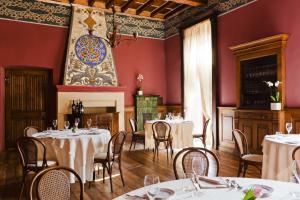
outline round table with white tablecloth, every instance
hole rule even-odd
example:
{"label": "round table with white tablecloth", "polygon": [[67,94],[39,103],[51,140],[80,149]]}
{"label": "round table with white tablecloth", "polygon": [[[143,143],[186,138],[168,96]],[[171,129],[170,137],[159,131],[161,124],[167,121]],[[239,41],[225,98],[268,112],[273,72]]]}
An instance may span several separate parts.
{"label": "round table with white tablecloth", "polygon": [[278,134],[276,135],[266,135],[263,141],[263,159],[262,174],[262,178],[267,179],[277,180],[284,181],[290,181],[291,172],[290,168],[292,163],[292,153],[295,148],[300,145],[300,135],[296,134]]}
{"label": "round table with white tablecloth", "polygon": [[[193,145],[193,137],[192,133],[193,129],[193,125],[192,121],[180,120],[159,120],[160,121],[164,121],[170,124],[171,128],[171,132],[170,133],[173,138],[172,144],[173,148],[174,149],[179,148],[192,147]],[[145,148],[152,149],[155,147],[154,142],[153,135],[152,124],[158,120],[150,120],[152,121],[146,121],[145,126]]]}
{"label": "round table with white tablecloth", "polygon": [[[159,183],[159,188],[166,188],[175,191],[175,194],[169,199],[176,200],[180,200],[184,199],[189,200],[193,199],[210,200],[242,200],[245,195],[243,190],[246,188],[250,188],[252,184],[258,184],[270,187],[273,189],[273,192],[267,197],[256,199],[275,200],[288,200],[297,199],[292,196],[300,195],[300,186],[299,184],[268,180],[262,179],[240,178],[232,177],[227,178],[231,181],[235,181],[242,189],[228,188],[220,188],[200,189],[196,198],[193,194],[194,191],[190,191],[184,192],[182,189],[185,187],[193,187],[193,182],[189,179],[184,179],[165,182]],[[118,197],[114,200],[132,200],[136,199],[137,200],[142,198],[136,198],[145,195],[146,189],[142,187],[142,188],[133,191]]]}
{"label": "round table with white tablecloth", "polygon": [[[74,169],[80,176],[83,182],[90,181],[92,180],[94,154],[106,152],[111,135],[109,131],[105,129],[79,129],[74,134],[71,130],[51,131],[47,131],[34,134],[33,137],[37,138],[45,143],[47,154],[47,159],[52,160],[57,160],[60,166],[65,166]],[[70,177],[70,182],[75,182],[74,175]]]}

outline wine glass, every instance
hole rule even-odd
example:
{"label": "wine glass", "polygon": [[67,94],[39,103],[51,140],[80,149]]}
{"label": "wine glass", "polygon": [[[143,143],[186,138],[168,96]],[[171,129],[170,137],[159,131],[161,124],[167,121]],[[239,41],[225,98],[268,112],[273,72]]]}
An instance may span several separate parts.
{"label": "wine glass", "polygon": [[161,113],[157,113],[157,117],[159,121],[160,120],[162,115]]}
{"label": "wine glass", "polygon": [[289,135],[291,133],[292,129],[292,123],[286,123],[286,129]]}
{"label": "wine glass", "polygon": [[146,190],[147,196],[148,196],[150,200],[154,200],[157,195],[158,194],[160,190],[159,185],[158,183],[160,182],[159,179],[159,177],[154,175],[146,175],[144,179],[144,185]]}
{"label": "wine glass", "polygon": [[80,120],[79,118],[75,118],[75,120],[74,124],[77,130]]}
{"label": "wine glass", "polygon": [[52,121],[52,124],[55,131],[57,127],[57,119],[56,119]]}
{"label": "wine glass", "polygon": [[90,117],[88,120],[87,118],[87,123],[88,129],[90,129],[92,124],[92,119]]}
{"label": "wine glass", "polygon": [[291,167],[291,171],[290,182],[292,182],[300,184],[300,160],[293,160]]}
{"label": "wine glass", "polygon": [[68,129],[70,125],[70,122],[69,121],[65,121],[64,124],[65,130],[69,130]]}

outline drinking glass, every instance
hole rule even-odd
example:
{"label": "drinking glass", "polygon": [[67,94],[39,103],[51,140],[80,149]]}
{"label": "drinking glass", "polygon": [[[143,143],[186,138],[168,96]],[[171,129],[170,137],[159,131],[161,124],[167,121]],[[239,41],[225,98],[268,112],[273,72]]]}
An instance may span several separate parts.
{"label": "drinking glass", "polygon": [[70,126],[70,122],[69,121],[65,121],[64,124],[65,129],[68,130],[69,126]]}
{"label": "drinking glass", "polygon": [[148,196],[150,200],[154,200],[156,196],[159,192],[160,191],[159,184],[157,184],[161,181],[159,181],[159,177],[154,175],[146,175],[144,179],[144,185],[146,190],[147,196]]}
{"label": "drinking glass", "polygon": [[286,123],[286,129],[289,135],[291,133],[292,129],[292,123]]}
{"label": "drinking glass", "polygon": [[52,124],[55,131],[57,127],[57,119],[56,119],[52,121]]}
{"label": "drinking glass", "polygon": [[291,171],[290,182],[292,182],[300,184],[300,160],[294,160],[292,163],[291,167]]}
{"label": "drinking glass", "polygon": [[79,118],[75,118],[75,120],[74,124],[77,129],[80,121],[80,119]]}
{"label": "drinking glass", "polygon": [[92,119],[90,117],[88,120],[87,118],[87,123],[88,129],[90,129],[92,124]]}
{"label": "drinking glass", "polygon": [[158,113],[157,116],[158,120],[162,119],[161,118],[161,113]]}
{"label": "drinking glass", "polygon": [[203,172],[204,168],[203,166],[202,168],[202,164],[206,162],[202,159],[204,158],[198,157],[193,157],[192,160],[192,170],[195,175],[198,174],[200,175],[205,173],[203,173],[204,171]]}

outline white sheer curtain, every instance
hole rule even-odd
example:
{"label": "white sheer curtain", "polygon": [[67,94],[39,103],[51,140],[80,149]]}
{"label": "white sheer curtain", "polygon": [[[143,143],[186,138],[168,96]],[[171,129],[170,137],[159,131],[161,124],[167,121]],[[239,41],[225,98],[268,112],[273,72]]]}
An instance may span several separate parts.
{"label": "white sheer curtain", "polygon": [[[206,119],[212,119],[212,44],[211,23],[209,19],[208,19],[184,30],[183,48],[184,52],[184,103],[185,115],[186,119],[193,121],[194,125],[193,133],[202,133],[203,121],[203,114]],[[211,121],[207,131],[207,144],[210,145],[212,144],[212,136]]]}

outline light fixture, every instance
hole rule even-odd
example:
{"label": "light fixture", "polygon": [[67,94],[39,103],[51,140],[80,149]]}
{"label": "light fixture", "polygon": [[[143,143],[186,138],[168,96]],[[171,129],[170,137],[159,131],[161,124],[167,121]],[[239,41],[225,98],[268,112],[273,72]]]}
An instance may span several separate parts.
{"label": "light fixture", "polygon": [[138,34],[137,32],[133,32],[132,37],[134,38],[122,38],[122,36],[119,30],[118,25],[116,21],[116,11],[114,3],[113,3],[111,7],[112,11],[112,22],[111,20],[112,28],[112,32],[107,31],[106,38],[103,38],[111,47],[112,48],[116,47],[120,42],[127,41],[132,41],[137,39]]}

